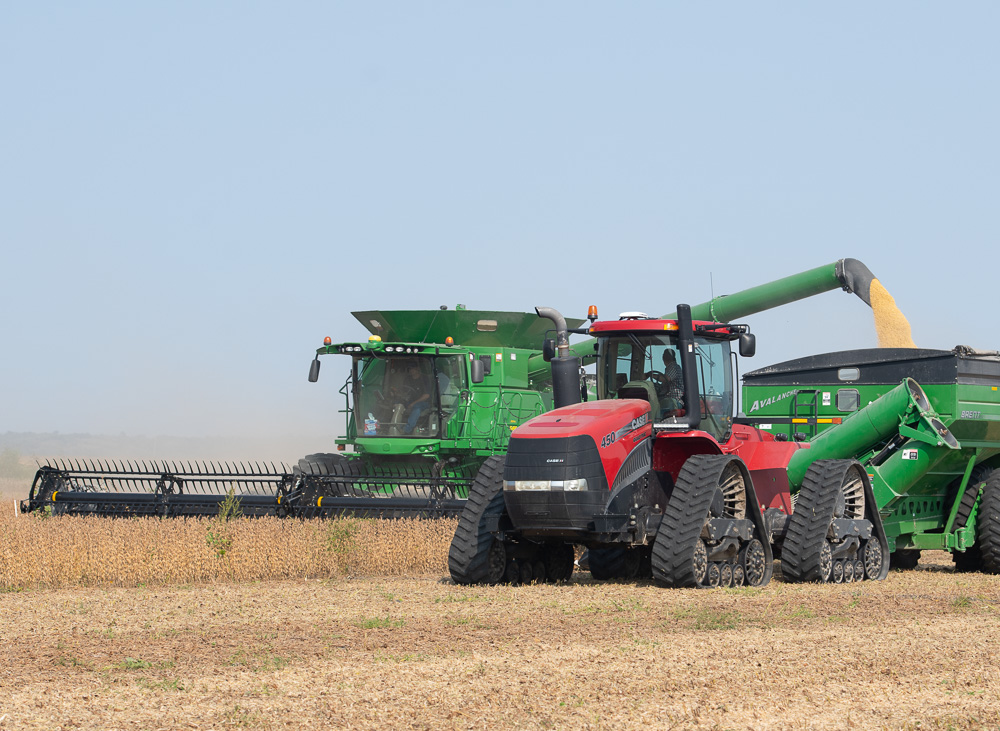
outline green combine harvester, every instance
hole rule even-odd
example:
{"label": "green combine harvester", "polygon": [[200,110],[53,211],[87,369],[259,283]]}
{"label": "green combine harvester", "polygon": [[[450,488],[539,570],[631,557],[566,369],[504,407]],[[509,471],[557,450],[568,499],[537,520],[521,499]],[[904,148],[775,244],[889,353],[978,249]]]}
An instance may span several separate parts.
{"label": "green combine harvester", "polygon": [[372,333],[367,342],[328,344],[319,349],[310,370],[309,381],[319,380],[320,356],[343,355],[351,357],[352,373],[341,392],[345,397],[346,435],[335,441],[340,452],[309,455],[300,460],[294,474],[302,477],[295,514],[305,517],[323,517],[344,512],[392,517],[458,514],[473,479],[488,456],[505,452],[511,431],[524,421],[552,408],[552,374],[548,362],[531,356],[540,355],[547,324],[527,313],[470,311],[461,306],[454,310],[420,311],[373,311],[352,313]]}
{"label": "green combine harvester", "polygon": [[338,452],[307,455],[292,469],[283,464],[157,461],[51,460],[38,471],[22,511],[48,508],[60,514],[192,516],[217,514],[230,492],[237,498],[242,515],[329,517],[347,513],[362,517],[438,517],[458,514],[463,506],[473,477],[488,456],[504,452],[512,428],[552,407],[552,370],[541,356],[547,325],[532,313],[469,310],[460,305],[455,310],[369,311],[352,313],[371,334],[366,340],[334,344],[328,337],[310,366],[309,381],[318,380],[321,356],[349,357],[352,371],[340,391],[345,399],[346,435],[336,440]]}
{"label": "green combine harvester", "polygon": [[[944,550],[952,553],[957,569],[1000,572],[1000,452],[1000,353],[959,346],[950,351],[902,348],[859,350],[818,355],[777,364],[745,374],[743,393],[744,420],[783,439],[810,443],[810,449],[798,451],[787,469],[796,509],[790,520],[773,522],[779,545],[802,507],[802,493],[796,494],[808,465],[820,459],[855,459],[865,467],[894,568],[914,568],[921,550]],[[816,554],[783,562],[783,573],[806,579],[837,580],[821,571]]]}

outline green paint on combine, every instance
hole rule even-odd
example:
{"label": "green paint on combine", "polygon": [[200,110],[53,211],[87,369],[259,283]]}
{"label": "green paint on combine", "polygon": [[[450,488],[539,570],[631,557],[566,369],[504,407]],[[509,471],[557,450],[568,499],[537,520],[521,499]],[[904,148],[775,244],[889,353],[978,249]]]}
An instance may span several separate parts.
{"label": "green paint on combine", "polygon": [[[532,369],[531,357],[540,355],[548,324],[533,313],[466,310],[461,306],[454,310],[412,311],[368,311],[352,313],[372,335],[367,341],[329,344],[319,348],[309,380],[316,380],[319,356],[339,355],[351,357],[351,374],[341,391],[345,398],[346,435],[335,441],[343,453],[309,455],[299,462],[298,471],[306,475],[339,476],[306,495],[307,509],[299,514],[325,514],[338,504],[330,497],[388,496],[403,500],[436,497],[453,500],[466,499],[472,479],[489,456],[505,451],[512,430],[528,419],[552,408],[552,376],[548,362]],[[392,502],[379,502],[376,507],[387,508]]]}

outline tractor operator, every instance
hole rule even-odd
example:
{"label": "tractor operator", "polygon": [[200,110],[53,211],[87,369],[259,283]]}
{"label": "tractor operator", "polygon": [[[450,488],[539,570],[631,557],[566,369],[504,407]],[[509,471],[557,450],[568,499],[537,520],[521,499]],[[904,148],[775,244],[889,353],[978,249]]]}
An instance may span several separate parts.
{"label": "tractor operator", "polygon": [[661,406],[667,415],[673,415],[676,410],[682,408],[683,400],[683,376],[681,367],[676,361],[676,355],[673,349],[667,347],[662,354],[662,359],[664,367],[663,374],[663,381],[656,383],[657,395],[660,400]]}

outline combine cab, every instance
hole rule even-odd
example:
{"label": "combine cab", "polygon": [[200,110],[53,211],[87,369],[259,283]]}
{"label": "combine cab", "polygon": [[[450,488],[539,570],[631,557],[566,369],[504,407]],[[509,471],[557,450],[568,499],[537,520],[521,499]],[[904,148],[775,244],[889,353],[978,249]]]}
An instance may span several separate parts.
{"label": "combine cab", "polygon": [[540,354],[547,326],[536,317],[524,313],[476,312],[460,309],[423,312],[361,312],[354,315],[372,334],[366,343],[327,344],[319,350],[310,373],[310,381],[318,379],[320,356],[339,355],[351,358],[351,374],[344,388],[347,436],[337,440],[338,449],[352,448],[353,452],[310,455],[299,461],[295,473],[303,478],[295,496],[298,514],[308,517],[338,514],[348,506],[353,514],[430,517],[459,514],[475,476],[489,456],[505,452],[511,431],[526,420],[552,408],[552,370],[543,360],[535,370],[529,367],[531,356]]}

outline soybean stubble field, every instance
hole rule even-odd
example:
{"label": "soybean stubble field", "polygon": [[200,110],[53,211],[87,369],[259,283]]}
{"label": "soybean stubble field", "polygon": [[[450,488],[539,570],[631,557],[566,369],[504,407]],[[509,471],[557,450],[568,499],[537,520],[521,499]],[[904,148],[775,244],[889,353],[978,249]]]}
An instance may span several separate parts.
{"label": "soybean stubble field", "polygon": [[161,521],[15,517],[12,502],[25,488],[7,481],[0,485],[0,728],[741,728],[995,728],[1000,725],[1000,673],[994,655],[1000,636],[1000,593],[996,577],[954,573],[946,554],[926,553],[917,571],[893,571],[884,583],[792,586],[775,580],[761,590],[667,591],[648,583],[595,582],[579,571],[568,584],[512,587],[459,587],[447,580],[446,552],[454,522],[376,524],[360,521]]}

